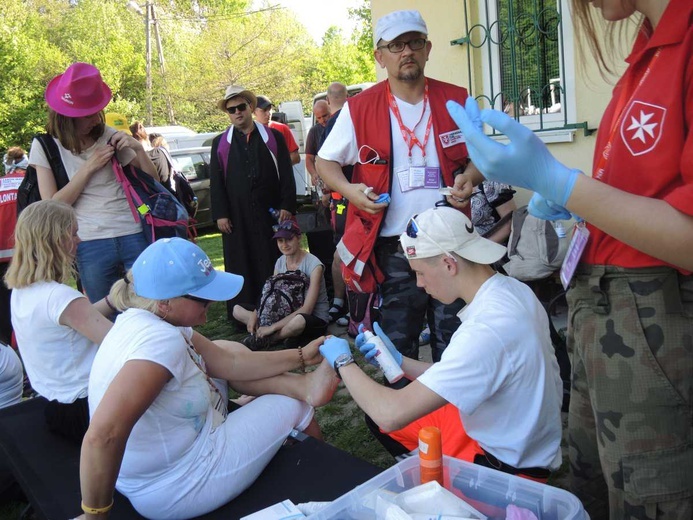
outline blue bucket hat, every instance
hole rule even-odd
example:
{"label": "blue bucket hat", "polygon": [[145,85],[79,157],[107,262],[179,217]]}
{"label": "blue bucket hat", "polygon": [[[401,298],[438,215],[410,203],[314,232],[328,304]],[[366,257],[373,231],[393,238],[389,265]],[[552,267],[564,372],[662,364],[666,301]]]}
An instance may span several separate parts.
{"label": "blue bucket hat", "polygon": [[135,293],[142,297],[157,300],[161,300],[188,295],[214,301],[224,301],[233,298],[240,292],[244,280],[242,276],[215,270],[209,258],[204,251],[192,242],[179,238],[167,238],[158,240],[147,247],[139,256],[133,265],[132,272]]}

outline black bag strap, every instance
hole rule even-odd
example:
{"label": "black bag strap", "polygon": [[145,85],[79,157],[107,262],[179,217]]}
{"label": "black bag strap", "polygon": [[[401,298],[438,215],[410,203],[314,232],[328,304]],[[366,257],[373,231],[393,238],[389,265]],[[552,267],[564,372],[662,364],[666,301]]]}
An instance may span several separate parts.
{"label": "black bag strap", "polygon": [[513,215],[513,212],[509,212],[502,217],[496,222],[495,222],[493,226],[482,235],[483,238],[487,238],[491,236],[511,219]]}
{"label": "black bag strap", "polygon": [[66,186],[69,182],[69,178],[61,158],[58,146],[52,136],[46,133],[45,133],[35,135],[34,139],[36,139],[42,147],[53,173],[55,179],[57,190],[59,190]]}

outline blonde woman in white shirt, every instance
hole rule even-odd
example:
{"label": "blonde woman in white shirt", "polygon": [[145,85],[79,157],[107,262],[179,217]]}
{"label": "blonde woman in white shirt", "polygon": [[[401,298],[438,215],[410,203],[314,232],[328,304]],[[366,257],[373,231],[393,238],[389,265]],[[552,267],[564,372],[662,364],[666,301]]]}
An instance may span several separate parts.
{"label": "blonde woman in white shirt", "polygon": [[27,207],[18,218],[15,230],[15,248],[13,257],[5,277],[5,283],[12,290],[11,303],[11,318],[20,354],[31,384],[35,391],[49,401],[46,408],[46,421],[50,430],[79,444],[87,428],[89,419],[87,398],[88,381],[92,363],[99,345],[112,325],[105,316],[114,313],[104,299],[93,306],[80,292],[67,285],[74,273],[73,268],[76,249],[79,243],[78,226],[74,210],[67,204],[54,200],[38,201]]}

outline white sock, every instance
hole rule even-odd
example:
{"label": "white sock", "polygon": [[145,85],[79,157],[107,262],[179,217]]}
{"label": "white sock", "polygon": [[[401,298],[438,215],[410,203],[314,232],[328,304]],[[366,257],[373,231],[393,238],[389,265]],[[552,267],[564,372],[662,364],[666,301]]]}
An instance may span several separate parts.
{"label": "white sock", "polygon": [[334,298],[333,301],[332,306],[335,307],[343,306],[344,302],[344,300],[340,298]]}

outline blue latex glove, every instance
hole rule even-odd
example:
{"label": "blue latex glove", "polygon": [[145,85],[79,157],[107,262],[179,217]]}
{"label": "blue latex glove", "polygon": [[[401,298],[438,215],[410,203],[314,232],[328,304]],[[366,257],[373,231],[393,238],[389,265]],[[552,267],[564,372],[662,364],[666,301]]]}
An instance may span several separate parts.
{"label": "blue latex glove", "polygon": [[[475,99],[468,97],[464,107],[453,101],[448,101],[446,105],[451,116],[464,134],[470,156],[475,165],[487,179],[525,188],[538,193],[561,206],[565,206],[573,189],[577,176],[582,172],[567,167],[554,158],[536,134],[503,112],[485,109],[481,112]],[[484,133],[480,123],[485,123],[507,136],[510,141],[507,145],[496,142]]]}
{"label": "blue latex glove", "polygon": [[[379,366],[375,358],[377,351],[376,345],[372,343],[368,343],[363,333],[363,326],[362,324],[358,326],[360,334],[356,337],[355,343],[368,362],[376,366]],[[374,322],[373,326],[374,330],[373,331],[383,342],[392,355],[396,362],[401,366],[403,358],[401,353],[397,350],[391,341],[383,331],[377,322]]]}
{"label": "blue latex glove", "polygon": [[337,357],[338,357],[342,354],[349,354],[351,353],[348,341],[338,337],[332,336],[325,340],[325,341],[319,348],[320,353],[326,358],[332,367],[334,367],[334,363]]}
{"label": "blue latex glove", "polygon": [[529,201],[528,208],[528,212],[533,216],[545,220],[553,221],[558,220],[569,220],[572,216],[568,210],[544,198],[536,192]]}

